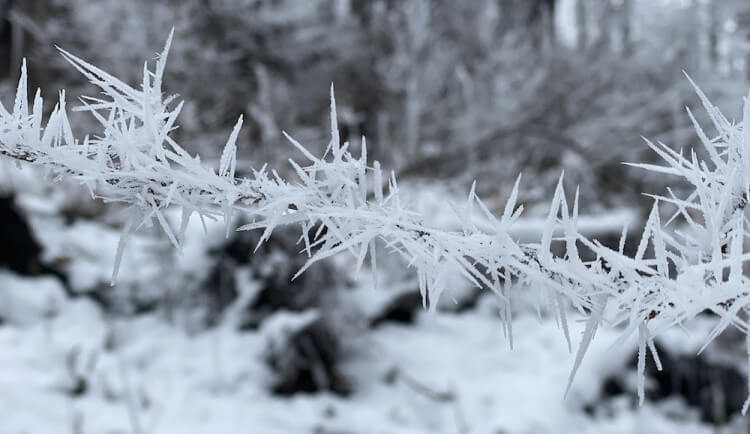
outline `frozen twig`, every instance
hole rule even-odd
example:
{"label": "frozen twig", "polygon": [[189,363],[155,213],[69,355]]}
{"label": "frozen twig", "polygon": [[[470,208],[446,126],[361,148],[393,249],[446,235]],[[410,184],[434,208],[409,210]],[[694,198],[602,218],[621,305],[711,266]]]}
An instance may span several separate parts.
{"label": "frozen twig", "polygon": [[[589,318],[570,381],[601,322],[624,324],[624,337],[638,333],[640,376],[648,347],[658,361],[652,340],[663,330],[708,310],[717,314],[716,326],[706,343],[731,325],[747,333],[749,323],[743,312],[750,304],[750,282],[742,271],[750,252],[745,252],[743,240],[749,235],[745,210],[750,194],[750,103],[746,98],[743,122],[730,124],[696,87],[719,135],[711,139],[694,120],[707,160],[702,160],[695,151],[677,152],[663,144],[647,143],[667,164],[631,164],[636,167],[682,178],[695,189],[686,199],[672,194],[657,198],[634,258],[623,254],[624,233],[618,251],[582,236],[577,229],[578,194],[570,205],[560,177],[539,243],[520,243],[508,234],[524,208],[517,204],[518,180],[500,217],[493,215],[471,188],[463,215],[477,209],[489,224],[479,227],[466,218],[462,231],[447,231],[425,225],[422,217],[403,205],[395,175],[384,173],[378,162],[368,163],[366,142],[359,157],[351,154],[348,143],[340,143],[333,92],[331,88],[331,140],[323,157],[317,157],[290,136],[285,135],[307,161],[289,160],[298,178],[293,183],[264,167],[244,178],[236,178],[236,145],[242,123],[241,117],[230,133],[217,170],[204,166],[199,157],[188,154],[172,137],[182,105],[163,94],[162,85],[171,35],[153,70],[144,65],[142,82],[138,89],[61,49],[64,58],[102,91],[103,96],[81,98],[82,108],[97,120],[101,129],[81,139],[75,138],[67,116],[64,92],[44,124],[41,95],[38,91],[29,105],[26,65],[22,69],[14,104],[10,112],[0,105],[0,155],[46,168],[54,179],[69,177],[86,186],[94,198],[126,204],[128,212],[113,274],[113,282],[129,236],[143,226],[157,223],[176,247],[180,248],[190,216],[224,218],[228,229],[234,213],[243,213],[252,222],[239,230],[261,229],[264,242],[279,225],[297,224],[302,230],[300,241],[309,259],[298,274],[318,261],[345,251],[354,256],[359,270],[368,255],[375,269],[375,243],[380,243],[415,269],[425,306],[433,310],[454,269],[473,284],[493,291],[501,302],[506,331],[511,332],[510,288],[539,287],[543,302],[558,318],[568,340],[566,310],[571,306]],[[670,233],[660,220],[659,201],[677,207],[676,217],[686,226]],[[163,211],[172,205],[182,209],[181,227],[175,234]],[[585,262],[578,253],[579,244],[595,253],[596,259]],[[552,255],[552,242],[565,242],[565,257]]]}

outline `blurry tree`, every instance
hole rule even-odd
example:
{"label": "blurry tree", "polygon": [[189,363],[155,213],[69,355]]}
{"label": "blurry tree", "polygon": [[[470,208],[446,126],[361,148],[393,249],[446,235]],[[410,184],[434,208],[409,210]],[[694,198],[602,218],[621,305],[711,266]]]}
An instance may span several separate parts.
{"label": "blurry tree", "polygon": [[721,25],[720,11],[718,7],[712,3],[706,2],[704,7],[707,12],[709,22],[708,27],[708,56],[710,64],[714,68],[718,67],[720,60],[719,48]]}
{"label": "blurry tree", "polygon": [[0,77],[5,77],[10,71],[10,62],[11,33],[10,22],[8,18],[9,12],[9,4],[8,0],[0,0]]}
{"label": "blurry tree", "polygon": [[[39,22],[43,22],[48,14],[49,0],[0,0],[0,62],[2,70],[0,77],[6,74],[14,80],[18,78],[18,73],[20,69],[22,58],[36,49],[34,33],[38,31],[30,17],[32,17]],[[33,75],[32,80],[39,83],[44,81],[43,68]]]}
{"label": "blurry tree", "polygon": [[621,50],[625,56],[632,54],[633,48],[632,30],[633,10],[633,0],[622,0],[620,7],[620,31],[621,35],[620,40]]}
{"label": "blurry tree", "polygon": [[588,29],[586,0],[576,0],[575,5],[575,16],[576,38],[576,48],[581,51],[585,48],[588,41]]}
{"label": "blurry tree", "polygon": [[[640,134],[672,141],[689,141],[691,132],[680,112],[693,98],[681,70],[688,70],[716,101],[723,101],[701,75],[706,65],[736,65],[741,52],[739,31],[731,32],[732,21],[740,30],[744,1],[710,0],[675,4],[637,0],[577,0],[570,2],[547,0],[477,0],[469,3],[444,0],[311,0],[307,2],[251,0],[33,0],[17,2],[3,33],[6,52],[12,52],[8,28],[24,28],[21,41],[36,70],[56,79],[43,80],[47,94],[65,86],[71,93],[84,84],[52,54],[56,43],[133,82],[141,71],[133,66],[161,43],[168,27],[176,26],[176,42],[170,62],[169,85],[186,98],[181,132],[205,155],[218,155],[213,145],[223,139],[224,131],[243,112],[249,124],[240,137],[241,156],[249,166],[282,158],[277,150],[282,130],[294,130],[302,141],[323,146],[326,140],[317,134],[325,120],[328,84],[334,81],[339,97],[342,133],[356,149],[361,135],[367,136],[371,155],[408,176],[443,176],[463,182],[482,171],[494,173],[499,183],[519,168],[547,175],[550,189],[561,164],[582,169],[580,177],[620,174],[619,161],[638,159]],[[558,35],[561,10],[569,5],[575,20],[570,44]],[[30,51],[29,37],[36,42]]]}
{"label": "blurry tree", "polygon": [[533,46],[538,49],[548,46],[554,42],[555,38],[555,13],[557,0],[498,0],[501,14],[504,17],[502,25],[507,28],[513,28],[526,27],[528,30],[528,35],[533,42]]}
{"label": "blurry tree", "polygon": [[744,5],[743,7],[738,9],[736,14],[737,28],[740,30],[738,35],[744,56],[743,63],[745,73],[747,78],[750,79],[750,5]]}

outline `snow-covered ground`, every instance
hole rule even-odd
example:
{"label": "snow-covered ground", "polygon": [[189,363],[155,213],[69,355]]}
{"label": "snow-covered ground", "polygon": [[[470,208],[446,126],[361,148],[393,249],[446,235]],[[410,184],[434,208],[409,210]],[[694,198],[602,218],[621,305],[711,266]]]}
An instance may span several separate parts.
{"label": "snow-covered ground", "polygon": [[[93,303],[83,299],[65,302],[54,315],[41,315],[31,324],[7,324],[0,328],[0,416],[3,433],[306,433],[710,433],[714,431],[679,412],[680,418],[671,419],[651,404],[635,410],[624,400],[610,417],[591,418],[582,408],[596,400],[604,377],[624,368],[632,356],[633,345],[610,347],[618,335],[613,330],[602,330],[589,352],[566,400],[563,395],[573,360],[555,320],[521,312],[514,323],[514,348],[510,350],[489,298],[474,311],[461,314],[421,312],[415,325],[385,325],[361,335],[344,365],[344,372],[354,384],[352,396],[344,398],[325,393],[281,398],[269,394],[273,374],[264,364],[263,353],[273,334],[268,326],[256,332],[241,333],[221,327],[192,335],[166,321],[160,313],[125,319],[105,318]],[[2,287],[31,293],[40,289],[37,279],[22,279],[2,274]],[[293,314],[276,314],[293,318]]]}

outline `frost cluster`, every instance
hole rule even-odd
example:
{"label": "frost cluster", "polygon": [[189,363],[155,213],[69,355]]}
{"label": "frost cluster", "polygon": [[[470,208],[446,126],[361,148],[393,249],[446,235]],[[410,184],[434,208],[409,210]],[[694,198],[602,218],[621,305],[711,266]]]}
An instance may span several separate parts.
{"label": "frost cluster", "polygon": [[[43,121],[43,101],[38,90],[30,105],[24,64],[12,111],[0,106],[0,154],[46,168],[54,179],[71,177],[87,187],[92,197],[127,205],[128,212],[113,273],[114,282],[129,235],[143,226],[158,224],[176,248],[180,248],[189,219],[196,214],[200,219],[223,217],[229,231],[233,213],[242,213],[252,222],[238,230],[262,229],[264,241],[280,225],[297,224],[301,230],[300,243],[309,260],[299,273],[318,261],[341,252],[350,252],[360,269],[368,255],[372,270],[376,269],[375,243],[400,256],[416,271],[425,307],[433,310],[454,269],[475,285],[493,291],[498,297],[505,329],[512,346],[511,289],[539,291],[543,306],[556,316],[570,347],[567,313],[571,306],[588,318],[570,381],[601,323],[623,326],[623,340],[636,333],[638,340],[639,397],[643,400],[645,358],[649,351],[659,367],[653,338],[667,328],[678,325],[707,310],[716,314],[716,325],[706,344],[731,325],[748,335],[749,283],[743,269],[750,256],[743,243],[749,234],[745,209],[750,197],[750,132],[750,101],[746,98],[743,122],[730,123],[696,87],[719,135],[711,139],[693,118],[703,151],[676,152],[664,144],[647,143],[662,159],[665,165],[631,164],[639,168],[680,177],[692,187],[689,196],[682,198],[670,191],[656,198],[634,257],[624,255],[626,227],[616,251],[582,235],[577,228],[579,202],[577,191],[570,202],[560,177],[539,243],[520,243],[508,234],[524,208],[517,203],[519,177],[500,217],[492,214],[472,188],[464,205],[455,209],[464,225],[460,232],[429,227],[401,201],[395,176],[384,173],[377,161],[370,164],[364,139],[360,156],[351,155],[348,143],[340,142],[333,93],[331,89],[331,139],[323,156],[316,156],[287,134],[287,138],[307,158],[304,162],[289,160],[299,179],[291,181],[264,167],[243,178],[236,177],[236,141],[243,121],[240,117],[225,145],[218,169],[205,166],[198,156],[189,155],[172,137],[182,105],[162,92],[162,81],[172,36],[151,70],[144,64],[142,84],[136,88],[61,49],[63,57],[103,92],[99,97],[81,97],[81,109],[97,119],[101,129],[81,139],[74,137],[67,115],[64,92],[47,121]],[[164,211],[171,206],[182,208],[182,223],[176,232],[169,225]],[[676,212],[663,224],[659,210],[660,201],[676,208]],[[551,247],[553,241],[565,242],[565,256],[554,256]],[[595,253],[595,260],[582,260],[579,245]],[[681,221],[687,230],[667,228],[674,221]]]}

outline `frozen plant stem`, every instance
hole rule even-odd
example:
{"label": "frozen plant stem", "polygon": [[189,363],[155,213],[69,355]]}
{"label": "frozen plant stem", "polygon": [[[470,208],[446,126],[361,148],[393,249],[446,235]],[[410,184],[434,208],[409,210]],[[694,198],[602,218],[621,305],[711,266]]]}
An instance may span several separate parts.
{"label": "frozen plant stem", "polygon": [[[238,230],[262,229],[264,242],[278,225],[297,224],[301,229],[300,240],[309,259],[298,274],[316,262],[343,251],[352,254],[358,271],[368,255],[375,269],[375,243],[383,243],[390,252],[400,255],[416,271],[425,306],[433,310],[452,270],[457,270],[474,285],[493,291],[499,298],[506,330],[511,337],[510,288],[540,287],[545,307],[557,316],[570,346],[566,312],[571,305],[588,319],[571,375],[569,386],[598,327],[603,323],[623,326],[622,339],[638,334],[639,396],[643,401],[646,352],[650,350],[659,368],[653,338],[665,329],[684,322],[707,310],[716,313],[716,324],[706,344],[731,325],[748,334],[749,283],[742,269],[750,257],[742,241],[749,235],[744,212],[750,195],[750,104],[746,97],[743,122],[732,124],[695,87],[719,135],[711,139],[691,115],[707,161],[692,149],[687,156],[661,143],[646,142],[666,165],[636,164],[632,166],[682,178],[694,189],[684,200],[671,193],[657,198],[634,257],[624,255],[625,230],[617,252],[578,233],[578,191],[570,205],[559,178],[540,243],[519,243],[508,232],[524,208],[518,205],[519,177],[500,217],[494,216],[471,188],[464,207],[456,208],[464,225],[462,231],[452,232],[426,226],[421,216],[403,206],[394,174],[384,175],[377,161],[369,166],[365,141],[357,158],[339,138],[334,95],[331,87],[331,138],[323,157],[317,157],[286,133],[291,144],[305,157],[305,162],[289,160],[299,179],[291,183],[264,166],[249,177],[236,178],[236,143],[242,123],[241,117],[228,137],[217,171],[202,164],[199,157],[190,155],[170,136],[183,104],[163,95],[162,80],[172,35],[152,71],[144,64],[142,83],[138,89],[61,49],[64,58],[102,91],[103,97],[82,97],[82,108],[97,120],[101,129],[81,139],[75,138],[68,120],[64,92],[44,125],[39,91],[29,105],[24,62],[12,111],[0,106],[0,155],[44,167],[55,178],[72,178],[87,187],[92,197],[127,205],[128,212],[113,273],[113,283],[129,236],[143,226],[157,223],[176,248],[180,248],[189,219],[196,213],[201,218],[225,218],[228,235],[233,213],[243,213],[253,222]],[[171,205],[183,209],[179,232],[174,234],[163,212]],[[663,226],[658,208],[659,200],[674,205],[678,210]],[[566,257],[554,257],[550,248],[554,239],[566,243]],[[577,242],[596,253],[593,262],[580,259]],[[678,218],[689,230],[666,231],[666,225]],[[475,210],[487,225],[477,226],[471,219]],[[644,257],[650,245],[655,257]]]}

